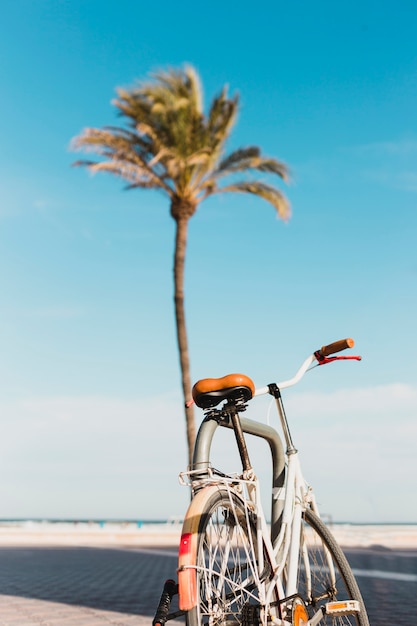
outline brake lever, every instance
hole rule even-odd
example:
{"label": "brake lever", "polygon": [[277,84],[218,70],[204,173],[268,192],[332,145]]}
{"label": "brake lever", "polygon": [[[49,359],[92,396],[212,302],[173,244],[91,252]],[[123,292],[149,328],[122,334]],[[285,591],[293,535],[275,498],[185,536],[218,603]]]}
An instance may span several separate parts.
{"label": "brake lever", "polygon": [[351,356],[353,355],[345,356],[341,356],[325,357],[321,355],[319,351],[317,351],[313,354],[318,362],[318,365],[322,365],[330,363],[335,361],[342,360],[354,360],[361,361],[363,357],[359,356]]}

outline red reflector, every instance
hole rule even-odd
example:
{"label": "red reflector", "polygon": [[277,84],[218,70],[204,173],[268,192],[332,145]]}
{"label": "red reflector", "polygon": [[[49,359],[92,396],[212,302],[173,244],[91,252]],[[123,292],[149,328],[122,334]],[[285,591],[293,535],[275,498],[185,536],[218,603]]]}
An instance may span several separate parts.
{"label": "red reflector", "polygon": [[192,533],[184,533],[181,537],[179,549],[179,557],[186,556],[184,555],[189,555],[191,550],[191,543]]}

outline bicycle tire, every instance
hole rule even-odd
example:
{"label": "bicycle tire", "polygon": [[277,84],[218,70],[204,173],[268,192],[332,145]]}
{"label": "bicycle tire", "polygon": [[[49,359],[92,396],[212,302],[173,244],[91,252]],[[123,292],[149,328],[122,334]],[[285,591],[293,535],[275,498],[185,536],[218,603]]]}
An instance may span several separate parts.
{"label": "bicycle tire", "polygon": [[[299,569],[298,592],[304,602],[310,618],[325,602],[341,600],[357,600],[360,605],[360,613],[343,616],[329,615],[324,616],[320,624],[327,626],[369,626],[368,617],[359,587],[346,557],[331,532],[319,517],[310,509],[306,509],[303,516]],[[331,580],[328,558],[332,560],[335,573],[335,581]],[[311,591],[307,588],[311,585]],[[308,576],[308,571],[312,573]]]}
{"label": "bicycle tire", "polygon": [[[257,624],[263,620],[262,594],[272,577],[272,570],[264,548],[264,564],[262,573],[258,571],[258,560],[256,538],[256,524],[253,514],[246,503],[239,495],[228,489],[210,487],[203,490],[206,494],[198,493],[196,497],[201,496],[200,508],[201,513],[198,519],[198,533],[194,556],[197,591],[197,605],[186,612],[186,626],[202,626],[206,624],[213,626],[238,626],[242,624]],[[278,614],[278,595],[275,588],[271,595],[272,612]]]}

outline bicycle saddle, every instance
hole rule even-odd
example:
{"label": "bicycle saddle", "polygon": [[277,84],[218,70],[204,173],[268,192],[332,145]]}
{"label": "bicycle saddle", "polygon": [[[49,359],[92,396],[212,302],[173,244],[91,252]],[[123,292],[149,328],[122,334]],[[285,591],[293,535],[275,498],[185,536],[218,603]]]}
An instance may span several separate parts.
{"label": "bicycle saddle", "polygon": [[248,376],[241,374],[230,374],[220,378],[208,378],[199,380],[193,387],[192,392],[193,399],[196,405],[201,408],[206,409],[214,407],[224,400],[232,400],[237,401],[241,400],[245,402],[251,399],[255,391],[255,387],[253,382]]}

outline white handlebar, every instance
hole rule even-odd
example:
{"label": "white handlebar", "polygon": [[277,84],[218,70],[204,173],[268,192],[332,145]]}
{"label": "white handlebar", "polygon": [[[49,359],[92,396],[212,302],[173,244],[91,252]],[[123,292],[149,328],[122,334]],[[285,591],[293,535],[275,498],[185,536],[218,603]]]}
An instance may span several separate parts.
{"label": "white handlebar", "polygon": [[[304,375],[308,369],[316,359],[315,355],[313,354],[307,358],[301,366],[293,378],[282,382],[277,383],[277,388],[281,389],[290,387],[298,383]],[[269,388],[267,385],[266,387],[256,388],[255,391],[254,396],[264,395],[269,393]]]}

